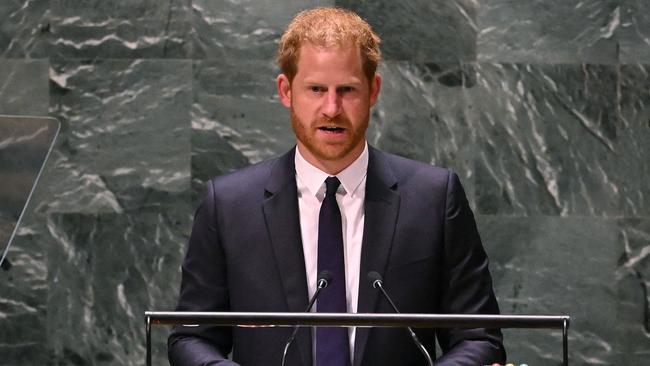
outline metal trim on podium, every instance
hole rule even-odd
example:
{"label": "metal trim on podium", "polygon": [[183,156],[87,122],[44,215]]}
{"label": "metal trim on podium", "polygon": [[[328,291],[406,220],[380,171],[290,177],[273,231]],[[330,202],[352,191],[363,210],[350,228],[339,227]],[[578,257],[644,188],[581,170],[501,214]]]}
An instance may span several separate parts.
{"label": "metal trim on podium", "polygon": [[151,325],[202,325],[235,326],[286,327],[298,326],[385,327],[448,328],[498,328],[563,329],[563,365],[568,366],[568,329],[570,321],[570,316],[511,315],[411,314],[375,314],[330,313],[254,312],[166,312],[146,311],[145,315],[146,333],[146,365],[151,366]]}

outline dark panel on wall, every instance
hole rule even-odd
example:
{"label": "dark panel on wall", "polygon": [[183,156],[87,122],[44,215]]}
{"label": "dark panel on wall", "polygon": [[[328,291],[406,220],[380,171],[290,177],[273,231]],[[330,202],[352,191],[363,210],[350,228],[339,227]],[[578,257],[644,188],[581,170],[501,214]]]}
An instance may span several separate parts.
{"label": "dark panel on wall", "polygon": [[193,24],[192,40],[194,49],[194,58],[224,58],[270,60],[274,58],[277,47],[277,42],[287,24],[297,12],[317,6],[334,6],[334,0],[297,0],[287,1],[279,5],[277,1],[269,0],[221,0],[217,1],[199,0],[193,2],[192,20]]}
{"label": "dark panel on wall", "polygon": [[429,0],[401,1],[382,0],[376,1],[354,0],[338,0],[335,5],[351,9],[368,21],[368,22],[383,40],[382,49],[386,60],[409,60],[419,62],[445,62],[472,61],[476,60],[476,39],[477,35],[476,22],[477,2],[469,0],[433,1]]}
{"label": "dark panel on wall", "polygon": [[643,0],[621,0],[621,28],[618,37],[620,41],[620,61],[623,63],[650,63],[650,17],[647,16],[650,14],[650,2]]}
{"label": "dark panel on wall", "polygon": [[482,0],[477,17],[478,35],[478,60],[483,61],[505,62],[578,63],[582,62],[599,63],[616,63],[618,59],[618,49],[616,39],[616,32],[620,25],[620,0],[588,0],[582,1],[568,0],[534,0],[522,1],[500,0]]}

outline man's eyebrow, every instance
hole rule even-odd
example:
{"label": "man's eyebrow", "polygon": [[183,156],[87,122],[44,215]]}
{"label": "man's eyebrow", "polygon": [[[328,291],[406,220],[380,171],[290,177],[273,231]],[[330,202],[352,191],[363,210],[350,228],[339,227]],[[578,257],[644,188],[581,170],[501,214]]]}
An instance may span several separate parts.
{"label": "man's eyebrow", "polygon": [[[352,79],[341,82],[334,84],[338,87],[341,86],[352,85],[356,85],[363,84],[362,80],[355,78],[353,79]],[[326,86],[328,83],[320,81],[316,79],[311,79],[307,78],[302,81],[306,84],[315,85],[321,85]]]}

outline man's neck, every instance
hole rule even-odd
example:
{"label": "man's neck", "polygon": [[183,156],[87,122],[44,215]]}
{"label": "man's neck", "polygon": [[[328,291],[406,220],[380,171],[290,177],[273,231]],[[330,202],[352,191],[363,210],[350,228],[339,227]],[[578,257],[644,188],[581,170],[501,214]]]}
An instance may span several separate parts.
{"label": "man's neck", "polygon": [[315,167],[328,174],[333,176],[339,173],[356,161],[363,152],[367,144],[365,140],[357,146],[348,154],[343,159],[335,160],[320,159],[316,157],[304,146],[298,142],[297,148],[303,158],[309,163]]}

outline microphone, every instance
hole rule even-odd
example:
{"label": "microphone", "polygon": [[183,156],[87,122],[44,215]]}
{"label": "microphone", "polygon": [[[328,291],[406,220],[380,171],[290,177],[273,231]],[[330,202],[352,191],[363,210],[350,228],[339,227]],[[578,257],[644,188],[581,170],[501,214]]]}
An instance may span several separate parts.
{"label": "microphone", "polygon": [[[375,271],[371,271],[367,274],[367,278],[370,282],[373,288],[379,288],[380,291],[396,313],[399,314],[400,312],[386,291],[383,286],[383,281],[381,275]],[[411,337],[418,348],[426,359],[429,366],[433,366],[433,362],[427,350],[420,341],[415,333],[410,326],[406,326],[407,329]]]}
{"label": "microphone", "polygon": [[[314,294],[311,298],[305,312],[310,312],[313,306],[321,291],[327,287],[332,281],[332,276],[330,272],[326,270],[322,270],[318,275],[317,284],[317,288]],[[287,341],[284,348],[281,365],[284,366],[285,364],[286,356],[289,348],[292,343],[293,342],[300,327],[298,326],[294,326],[294,329]]]}

